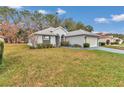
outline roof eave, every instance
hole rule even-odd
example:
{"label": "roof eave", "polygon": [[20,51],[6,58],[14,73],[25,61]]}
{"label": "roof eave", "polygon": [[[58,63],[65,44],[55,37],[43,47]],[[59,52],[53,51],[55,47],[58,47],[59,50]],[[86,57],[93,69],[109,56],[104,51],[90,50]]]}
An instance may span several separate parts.
{"label": "roof eave", "polygon": [[53,36],[57,36],[53,34],[33,34],[36,35],[46,35]]}
{"label": "roof eave", "polygon": [[64,37],[69,37],[80,36],[84,35],[89,36],[96,37],[100,37],[97,35],[92,35],[84,34],[81,34],[77,35],[68,35]]}

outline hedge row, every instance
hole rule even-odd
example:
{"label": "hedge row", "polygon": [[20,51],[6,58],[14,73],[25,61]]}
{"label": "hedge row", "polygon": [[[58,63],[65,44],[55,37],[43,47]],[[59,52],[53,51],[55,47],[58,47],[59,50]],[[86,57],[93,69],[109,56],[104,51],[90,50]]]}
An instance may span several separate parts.
{"label": "hedge row", "polygon": [[4,42],[0,40],[0,64],[2,64],[3,58],[4,46]]}
{"label": "hedge row", "polygon": [[[77,47],[81,48],[82,46],[78,44],[74,44],[72,45],[68,43],[70,42],[66,41],[62,41],[64,42],[61,42],[61,46],[68,46],[73,47]],[[88,43],[84,43],[83,46],[85,48],[89,48],[90,46],[90,44]]]}

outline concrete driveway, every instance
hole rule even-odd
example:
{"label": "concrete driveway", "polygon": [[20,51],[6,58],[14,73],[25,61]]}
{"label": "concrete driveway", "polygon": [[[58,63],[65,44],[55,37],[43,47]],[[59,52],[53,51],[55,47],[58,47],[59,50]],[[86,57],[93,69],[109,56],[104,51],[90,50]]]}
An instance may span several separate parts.
{"label": "concrete driveway", "polygon": [[100,47],[88,48],[80,48],[68,47],[63,47],[66,48],[76,49],[83,50],[100,50],[110,52],[115,53],[124,54],[124,50],[115,49],[111,48]]}
{"label": "concrete driveway", "polygon": [[88,50],[101,50],[109,52],[117,53],[122,54],[124,54],[124,50],[113,49],[111,48],[99,47],[95,47],[97,48],[88,48]]}

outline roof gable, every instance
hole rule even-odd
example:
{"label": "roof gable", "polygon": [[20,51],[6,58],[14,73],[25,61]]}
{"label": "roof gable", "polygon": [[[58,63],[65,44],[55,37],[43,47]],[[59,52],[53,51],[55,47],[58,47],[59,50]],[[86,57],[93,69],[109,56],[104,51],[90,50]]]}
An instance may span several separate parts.
{"label": "roof gable", "polygon": [[58,34],[54,33],[55,31],[61,29],[65,32],[67,33],[67,29],[66,31],[63,27],[60,26],[56,28],[52,27],[50,27],[46,29],[38,31],[32,34],[46,35],[56,35]]}

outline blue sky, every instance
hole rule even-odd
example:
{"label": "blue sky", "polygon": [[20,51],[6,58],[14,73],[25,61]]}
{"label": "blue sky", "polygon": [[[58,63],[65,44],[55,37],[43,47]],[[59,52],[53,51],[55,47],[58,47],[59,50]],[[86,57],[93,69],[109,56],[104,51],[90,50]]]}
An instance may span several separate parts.
{"label": "blue sky", "polygon": [[80,21],[87,25],[89,25],[93,26],[95,31],[98,32],[108,32],[119,33],[123,33],[124,35],[124,7],[118,6],[119,7],[115,6],[116,7],[112,6],[100,6],[94,7],[96,6],[26,6],[24,7],[14,7],[16,8],[27,9],[32,11],[36,10],[40,10],[38,11],[45,14],[53,13],[52,14],[56,12],[57,11],[59,12],[59,16],[62,18],[72,18],[76,21]]}

